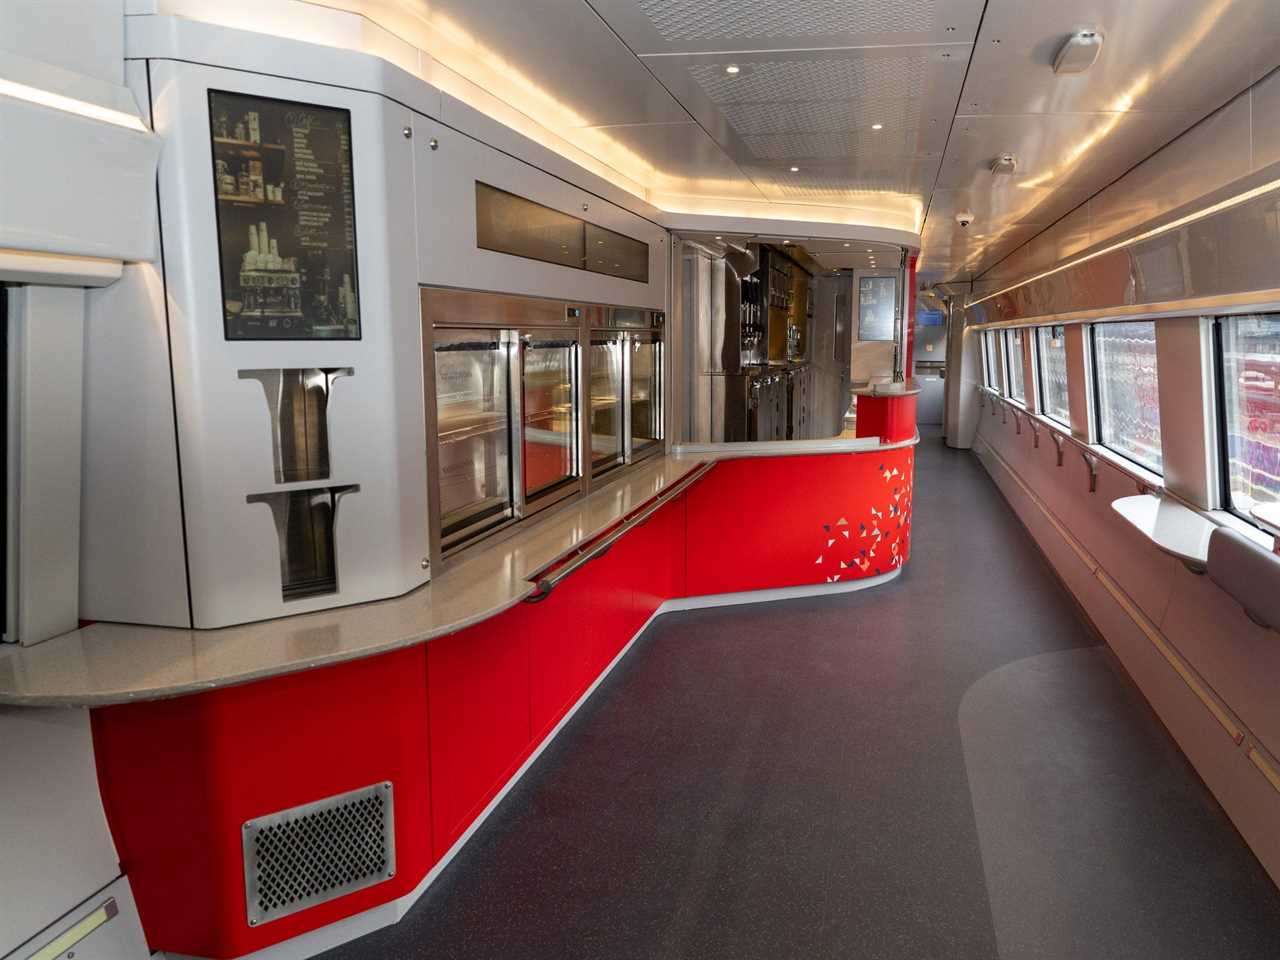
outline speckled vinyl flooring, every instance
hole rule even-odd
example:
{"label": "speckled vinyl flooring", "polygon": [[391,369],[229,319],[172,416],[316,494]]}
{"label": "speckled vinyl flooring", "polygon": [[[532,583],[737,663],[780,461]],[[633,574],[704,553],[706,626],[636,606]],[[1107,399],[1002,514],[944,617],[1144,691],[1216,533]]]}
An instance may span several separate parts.
{"label": "speckled vinyl flooring", "polygon": [[975,459],[927,436],[918,452],[912,557],[900,579],[877,589],[824,598],[678,613],[659,618],[402,922],[325,954],[327,960],[575,960],[579,958],[990,960],[1274,960],[1280,956],[1280,895],[1114,659],[1085,625],[1043,558]]}

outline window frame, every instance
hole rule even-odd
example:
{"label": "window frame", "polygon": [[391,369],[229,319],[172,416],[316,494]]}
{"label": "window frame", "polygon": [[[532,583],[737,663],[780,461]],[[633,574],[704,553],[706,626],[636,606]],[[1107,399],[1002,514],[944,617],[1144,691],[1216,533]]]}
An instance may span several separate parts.
{"label": "window frame", "polygon": [[[1097,329],[1108,324],[1104,322],[1088,323],[1089,389],[1092,402],[1091,423],[1095,439],[1093,444],[1113,456],[1153,477],[1159,477],[1163,482],[1165,475],[1165,465],[1163,461],[1163,423],[1161,423],[1161,464],[1158,470],[1137,460],[1126,452],[1115,448],[1105,441],[1102,425],[1103,407],[1102,409],[1100,383],[1101,379],[1096,337]],[[1156,318],[1126,318],[1116,323],[1151,323],[1154,332],[1156,322]]]}
{"label": "window frame", "polygon": [[[1010,327],[1003,330],[1003,342],[1005,349],[1005,372],[1007,387],[1006,395],[1009,400],[1022,406],[1027,407],[1027,394],[1026,373],[1023,350],[1014,343],[1015,334],[1027,328],[1016,328]],[[1013,379],[1011,373],[1011,364],[1015,355],[1022,369],[1021,384],[1021,396],[1015,396],[1012,391]]]}
{"label": "window frame", "polygon": [[1228,404],[1225,359],[1224,331],[1226,322],[1252,316],[1280,318],[1280,311],[1259,311],[1242,314],[1226,314],[1213,316],[1211,330],[1213,386],[1213,400],[1216,409],[1213,425],[1217,433],[1216,441],[1219,505],[1221,510],[1267,536],[1273,535],[1265,525],[1248,512],[1234,506],[1231,488],[1230,452],[1228,432]]}

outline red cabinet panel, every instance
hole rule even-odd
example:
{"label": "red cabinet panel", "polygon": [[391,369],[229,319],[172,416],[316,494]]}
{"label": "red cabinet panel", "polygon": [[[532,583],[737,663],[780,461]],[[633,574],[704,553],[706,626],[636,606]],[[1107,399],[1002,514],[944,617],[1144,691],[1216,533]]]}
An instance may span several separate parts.
{"label": "red cabinet panel", "polygon": [[581,571],[571,575],[559,584],[548,598],[535,604],[524,604],[523,621],[528,632],[530,655],[530,711],[533,740],[536,744],[558,721],[594,679],[592,651],[588,641],[587,620],[590,611],[589,584]]}
{"label": "red cabinet panel", "polygon": [[586,619],[587,638],[591,653],[591,680],[601,673],[634,632],[635,602],[633,580],[634,571],[631,562],[631,535],[617,542],[606,554],[593,560],[574,574],[585,582],[589,598],[588,615]]}
{"label": "red cabinet panel", "polygon": [[[179,698],[98,708],[91,713],[96,763],[106,816],[135,896],[150,948],[177,954],[218,958],[244,955],[407,894],[425,876],[432,862],[430,837],[425,647],[419,646],[374,657]],[[385,780],[394,783],[397,876],[368,888],[253,928],[247,923],[241,825],[247,820]]]}
{"label": "red cabinet panel", "polygon": [[530,607],[522,605],[499,616],[449,636],[430,641],[426,646],[431,763],[433,849],[436,858],[442,857],[528,754],[531,745],[529,643],[523,620]]}
{"label": "red cabinet panel", "polygon": [[912,447],[884,452],[748,459],[720,462],[687,496],[687,588],[691,596],[839,582],[890,572],[905,563],[909,552],[913,453]]}

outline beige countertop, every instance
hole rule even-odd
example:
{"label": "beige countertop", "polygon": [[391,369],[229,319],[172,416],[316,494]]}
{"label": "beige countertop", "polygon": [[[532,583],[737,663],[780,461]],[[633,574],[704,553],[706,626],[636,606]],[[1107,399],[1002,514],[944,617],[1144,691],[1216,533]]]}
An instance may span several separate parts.
{"label": "beige countertop", "polygon": [[884,445],[876,439],[843,436],[830,439],[684,446],[635,466],[585,498],[570,501],[459,558],[427,584],[401,597],[213,630],[198,630],[99,622],[32,646],[0,645],[0,704],[38,706],[89,706],[173,697],[369,656],[424,642],[454,632],[508,610],[536,590],[528,578],[605,532],[646,503],[671,490],[697,470],[718,460],[765,456],[793,456],[889,449],[916,443],[917,439]]}
{"label": "beige countertop", "polygon": [[0,705],[90,706],[175,696],[374,655],[447,635],[509,609],[535,590],[527,576],[565,556],[691,474],[704,461],[661,456],[641,464],[589,496],[554,509],[511,536],[459,560],[426,585],[400,597],[214,630],[194,630],[98,622],[30,647],[4,645],[0,652]]}
{"label": "beige countertop", "polygon": [[862,397],[882,397],[886,398],[912,396],[920,393],[921,389],[914,384],[914,379],[904,382],[880,382],[852,388],[850,392],[853,396]]}

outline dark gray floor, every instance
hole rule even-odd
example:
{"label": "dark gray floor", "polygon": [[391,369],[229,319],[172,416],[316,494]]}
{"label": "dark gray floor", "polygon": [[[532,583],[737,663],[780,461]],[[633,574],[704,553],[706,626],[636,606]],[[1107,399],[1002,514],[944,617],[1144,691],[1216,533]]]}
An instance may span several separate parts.
{"label": "dark gray floor", "polygon": [[1036,548],[975,460],[930,437],[918,449],[912,558],[899,580],[878,589],[835,597],[674,614],[659,619],[403,922],[325,955],[330,960],[365,958],[699,958],[827,958],[1061,960],[1080,958],[1275,958],[1280,956],[1280,895],[1137,693],[1085,625]]}

